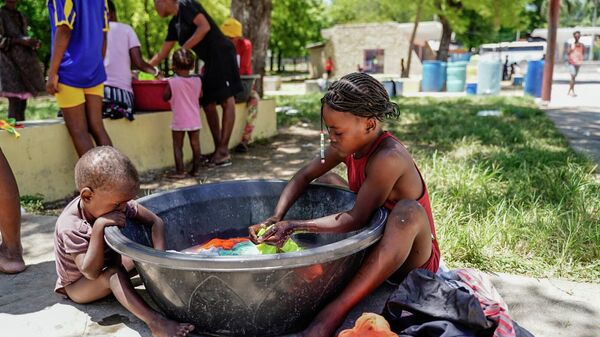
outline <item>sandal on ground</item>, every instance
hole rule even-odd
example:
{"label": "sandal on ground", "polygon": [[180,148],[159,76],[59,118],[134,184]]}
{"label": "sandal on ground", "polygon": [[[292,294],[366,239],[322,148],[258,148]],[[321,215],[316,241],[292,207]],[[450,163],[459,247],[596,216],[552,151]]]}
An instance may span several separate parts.
{"label": "sandal on ground", "polygon": [[218,168],[230,166],[232,165],[232,162],[230,158],[229,158],[219,162],[211,162],[209,163],[209,167],[214,167]]}
{"label": "sandal on ground", "polygon": [[186,173],[181,173],[173,172],[166,175],[167,180],[168,179],[175,180],[179,180],[188,178],[190,176]]}

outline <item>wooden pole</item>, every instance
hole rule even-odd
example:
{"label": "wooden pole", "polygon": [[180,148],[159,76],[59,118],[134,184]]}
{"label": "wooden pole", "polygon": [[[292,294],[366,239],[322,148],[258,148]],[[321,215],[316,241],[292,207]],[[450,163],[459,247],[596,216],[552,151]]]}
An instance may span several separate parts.
{"label": "wooden pole", "polygon": [[556,48],[557,29],[559,24],[559,20],[560,0],[550,0],[549,15],[548,24],[549,22],[547,45],[545,58],[543,82],[542,89],[542,100],[548,102],[550,101],[552,88],[554,63]]}

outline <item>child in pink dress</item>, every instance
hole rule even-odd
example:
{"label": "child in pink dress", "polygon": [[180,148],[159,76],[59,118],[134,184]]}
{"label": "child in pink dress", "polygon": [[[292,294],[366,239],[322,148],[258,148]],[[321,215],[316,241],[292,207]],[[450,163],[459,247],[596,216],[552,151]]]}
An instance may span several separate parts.
{"label": "child in pink dress", "polygon": [[170,102],[172,113],[172,121],[171,125],[175,165],[175,172],[168,177],[175,179],[182,179],[187,177],[184,166],[183,157],[183,143],[186,132],[188,135],[193,155],[193,163],[192,168],[189,174],[195,177],[199,172],[201,162],[200,139],[199,134],[201,127],[200,109],[199,98],[201,97],[202,85],[200,77],[189,74],[194,67],[195,61],[194,55],[189,49],[179,48],[173,55],[172,60],[173,70],[176,75],[168,81],[168,85],[165,89],[163,99]]}

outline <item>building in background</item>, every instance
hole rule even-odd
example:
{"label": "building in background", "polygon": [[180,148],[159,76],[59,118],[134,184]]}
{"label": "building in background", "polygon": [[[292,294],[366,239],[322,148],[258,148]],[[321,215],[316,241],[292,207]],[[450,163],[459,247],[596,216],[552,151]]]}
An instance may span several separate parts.
{"label": "building in background", "polygon": [[[309,70],[311,78],[320,78],[324,72],[324,66],[326,58],[331,57],[335,66],[333,72],[333,77],[339,77],[351,72],[361,70],[368,73],[390,75],[398,77],[402,69],[402,63],[406,64],[409,47],[409,43],[414,23],[404,23],[389,22],[385,23],[353,24],[338,25],[320,31],[325,42],[309,45],[310,65]],[[421,75],[421,61],[435,58],[435,50],[430,47],[442,37],[442,25],[438,22],[421,22],[418,27],[414,45],[410,75]]]}

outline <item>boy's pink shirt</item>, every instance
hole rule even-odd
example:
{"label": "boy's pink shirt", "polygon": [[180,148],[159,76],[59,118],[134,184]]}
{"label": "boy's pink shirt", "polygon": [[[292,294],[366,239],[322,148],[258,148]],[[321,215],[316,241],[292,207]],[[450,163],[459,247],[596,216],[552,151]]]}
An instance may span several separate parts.
{"label": "boy's pink shirt", "polygon": [[[58,277],[55,287],[55,291],[61,292],[64,287],[80,279],[83,275],[76,265],[73,256],[77,254],[85,253],[88,248],[92,231],[92,225],[86,221],[78,206],[81,197],[77,197],[67,205],[57,220],[56,225],[54,239],[54,249],[56,264],[56,270]],[[125,212],[126,217],[131,218],[137,214],[138,205],[136,201],[132,200],[128,202]],[[105,260],[110,260],[109,257],[117,257],[115,252],[106,247],[105,250]]]}

